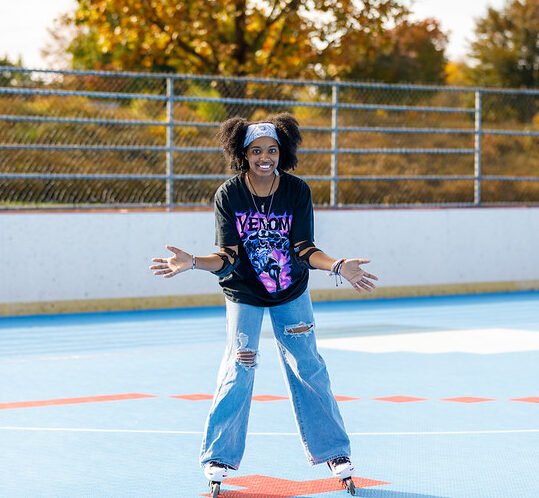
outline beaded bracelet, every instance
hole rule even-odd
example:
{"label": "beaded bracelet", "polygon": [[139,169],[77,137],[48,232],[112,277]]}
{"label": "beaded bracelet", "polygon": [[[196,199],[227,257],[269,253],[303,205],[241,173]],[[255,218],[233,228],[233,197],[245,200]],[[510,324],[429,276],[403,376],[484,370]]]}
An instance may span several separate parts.
{"label": "beaded bracelet", "polygon": [[194,255],[192,255],[192,270],[195,270],[196,268],[196,256]]}
{"label": "beaded bracelet", "polygon": [[331,276],[335,276],[335,282],[337,288],[339,284],[342,284],[341,270],[342,266],[346,260],[343,258],[334,262],[328,275]]}

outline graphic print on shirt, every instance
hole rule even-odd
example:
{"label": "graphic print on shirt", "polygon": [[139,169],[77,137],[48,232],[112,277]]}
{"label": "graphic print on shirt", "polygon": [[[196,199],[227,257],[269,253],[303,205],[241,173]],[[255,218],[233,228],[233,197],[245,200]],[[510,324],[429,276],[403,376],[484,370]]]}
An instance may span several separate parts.
{"label": "graphic print on shirt", "polygon": [[272,293],[286,289],[291,283],[291,261],[289,237],[293,216],[286,214],[279,216],[272,212],[267,217],[259,213],[245,212],[243,213],[235,213],[237,229],[249,259],[258,277],[268,291]]}

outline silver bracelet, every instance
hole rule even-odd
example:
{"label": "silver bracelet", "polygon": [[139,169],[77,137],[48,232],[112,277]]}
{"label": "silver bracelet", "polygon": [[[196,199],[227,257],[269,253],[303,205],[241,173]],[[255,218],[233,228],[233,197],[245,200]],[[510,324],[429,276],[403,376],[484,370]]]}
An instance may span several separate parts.
{"label": "silver bracelet", "polygon": [[195,270],[196,268],[196,256],[194,255],[192,255],[192,270]]}

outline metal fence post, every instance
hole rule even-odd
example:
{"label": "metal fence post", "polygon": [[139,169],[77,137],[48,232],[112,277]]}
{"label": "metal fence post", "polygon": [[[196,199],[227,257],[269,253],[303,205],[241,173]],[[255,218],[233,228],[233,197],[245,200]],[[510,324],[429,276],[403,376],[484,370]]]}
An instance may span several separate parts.
{"label": "metal fence post", "polygon": [[174,202],[173,193],[173,157],[174,135],[174,128],[173,124],[174,118],[173,114],[174,102],[174,79],[171,77],[166,77],[166,84],[167,99],[166,104],[166,156],[166,203],[169,208],[171,208]]}
{"label": "metal fence post", "polygon": [[332,116],[331,147],[332,151],[331,162],[331,169],[330,173],[331,177],[330,192],[330,204],[333,208],[337,206],[338,192],[338,186],[336,177],[338,176],[338,115],[339,93],[339,85],[332,85]]}
{"label": "metal fence post", "polygon": [[474,147],[474,205],[478,207],[481,203],[481,160],[482,138],[482,94],[481,90],[475,91],[475,108]]}

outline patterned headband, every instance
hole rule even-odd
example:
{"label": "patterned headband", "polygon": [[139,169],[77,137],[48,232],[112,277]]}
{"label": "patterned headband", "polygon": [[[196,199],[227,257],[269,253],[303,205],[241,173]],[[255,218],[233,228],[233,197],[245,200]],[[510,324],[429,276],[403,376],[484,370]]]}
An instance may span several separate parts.
{"label": "patterned headband", "polygon": [[280,145],[275,126],[271,123],[256,123],[248,126],[244,142],[244,148],[258,138],[263,137],[270,137],[275,139],[279,145]]}

